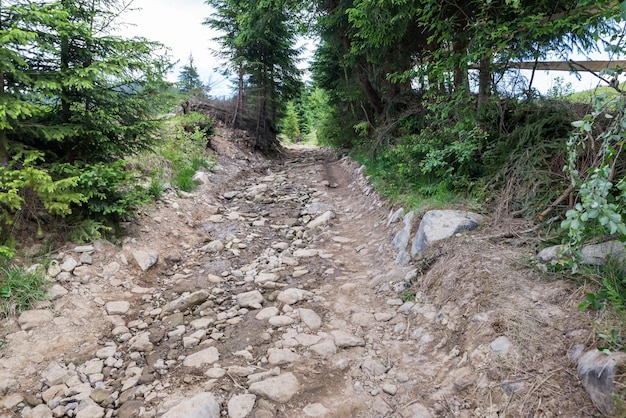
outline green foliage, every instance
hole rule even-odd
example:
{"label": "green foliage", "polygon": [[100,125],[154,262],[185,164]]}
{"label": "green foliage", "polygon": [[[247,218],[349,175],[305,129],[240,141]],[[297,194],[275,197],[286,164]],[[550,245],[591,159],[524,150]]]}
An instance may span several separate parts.
{"label": "green foliage", "polygon": [[[276,143],[275,125],[279,121],[286,103],[299,95],[302,87],[301,72],[296,65],[299,52],[295,47],[296,37],[301,30],[298,19],[302,13],[302,3],[291,1],[267,0],[256,2],[250,2],[238,0],[207,0],[206,3],[214,7],[215,12],[211,18],[206,19],[204,23],[214,29],[220,31],[220,36],[214,39],[222,46],[219,55],[227,59],[226,72],[236,72],[238,77],[238,112],[247,112],[246,118],[254,121],[253,133],[256,147],[265,150],[271,149]],[[244,107],[244,96],[247,100]]]}
{"label": "green foliage", "polygon": [[30,308],[34,302],[47,299],[47,287],[48,283],[42,270],[40,269],[25,269],[16,265],[9,265],[5,262],[0,268],[0,317],[5,317],[11,315],[15,315]]}
{"label": "green foliage", "polygon": [[[626,225],[624,217],[626,210],[626,178],[619,160],[620,152],[624,145],[626,136],[626,95],[618,95],[610,99],[599,98],[595,103],[593,111],[580,120],[572,123],[574,129],[567,143],[568,158],[565,170],[577,192],[578,198],[574,208],[567,211],[566,218],[561,225],[567,232],[568,238],[562,255],[561,262],[569,263],[575,271],[578,267],[583,245],[593,237],[626,236]],[[581,166],[581,156],[590,144],[594,147],[593,162],[586,168]],[[598,133],[595,127],[602,122],[608,123]]]}
{"label": "green foliage", "polygon": [[90,164],[85,163],[79,164],[56,164],[51,167],[51,171],[56,175],[63,176],[71,176],[78,179],[74,189],[82,195],[86,202],[80,209],[80,218],[99,222],[105,225],[112,225],[128,219],[132,216],[133,211],[141,205],[147,202],[148,194],[142,187],[138,185],[137,173],[126,169],[126,161],[121,160],[114,162]]}
{"label": "green foliage", "polygon": [[293,101],[288,102],[284,117],[282,121],[282,133],[293,142],[298,142],[300,138],[300,129],[298,121],[298,117]]}
{"label": "green foliage", "polygon": [[[194,174],[202,168],[209,168],[214,164],[208,157],[206,151],[207,144],[209,140],[206,131],[211,132],[214,122],[206,116],[198,114],[190,114],[182,117],[173,119],[170,123],[169,138],[164,139],[160,146],[155,149],[157,153],[167,160],[172,173],[171,177],[173,185],[186,192],[191,191],[197,186],[192,179]],[[204,126],[203,131],[200,126]]]}
{"label": "green foliage", "polygon": [[[82,204],[89,198],[76,190],[79,180],[77,176],[67,175],[54,179],[48,170],[37,165],[42,163],[42,152],[32,151],[15,151],[7,166],[0,166],[0,228],[4,236],[9,236],[8,228],[12,225],[20,212],[27,211],[29,215],[35,216],[41,206],[49,213],[60,216],[66,216],[72,213],[72,205]],[[3,244],[1,252],[5,255],[9,255],[13,252],[9,247]]]}
{"label": "green foliage", "polygon": [[415,293],[410,291],[404,291],[401,298],[403,302],[413,302],[415,299]]}
{"label": "green foliage", "polygon": [[586,293],[584,301],[579,304],[579,309],[582,310],[588,309],[597,310],[604,308],[606,304],[610,305],[620,313],[626,313],[626,272],[624,269],[623,260],[616,257],[609,257],[604,266],[598,267],[598,272],[589,274],[590,277],[597,281],[601,288],[594,293]]}
{"label": "green foliage", "polygon": [[598,347],[598,350],[605,352],[606,354],[610,354],[613,352],[626,351],[626,339],[620,335],[619,330],[615,328],[611,328],[609,335],[602,333],[598,333],[597,337],[602,341],[601,346]]}
{"label": "green foliage", "polygon": [[193,56],[190,54],[188,63],[182,67],[178,77],[178,81],[177,86],[180,93],[186,94],[190,94],[196,92],[202,92],[204,88],[203,84],[196,68],[193,61]]}

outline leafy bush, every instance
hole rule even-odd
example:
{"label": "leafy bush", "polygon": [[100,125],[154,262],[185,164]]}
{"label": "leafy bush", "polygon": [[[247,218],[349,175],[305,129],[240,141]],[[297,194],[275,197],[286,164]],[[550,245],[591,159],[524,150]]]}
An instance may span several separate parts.
{"label": "leafy bush", "polygon": [[[572,124],[575,128],[567,143],[568,158],[565,170],[569,177],[572,185],[577,192],[577,201],[574,207],[566,212],[566,218],[561,225],[568,234],[561,260],[577,270],[582,254],[582,248],[589,240],[614,236],[624,238],[626,234],[626,225],[624,217],[626,213],[626,166],[619,158],[626,139],[626,95],[622,94],[610,98],[600,97],[595,101],[593,111]],[[588,147],[592,152],[588,154]]]}

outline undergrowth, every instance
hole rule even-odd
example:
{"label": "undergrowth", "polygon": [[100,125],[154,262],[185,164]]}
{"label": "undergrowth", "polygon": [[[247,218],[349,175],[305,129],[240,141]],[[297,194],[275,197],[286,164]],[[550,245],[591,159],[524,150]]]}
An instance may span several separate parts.
{"label": "undergrowth", "polygon": [[41,267],[25,268],[11,263],[6,259],[0,259],[0,318],[18,314],[25,310],[31,308],[34,302],[48,299],[47,292],[48,281]]}

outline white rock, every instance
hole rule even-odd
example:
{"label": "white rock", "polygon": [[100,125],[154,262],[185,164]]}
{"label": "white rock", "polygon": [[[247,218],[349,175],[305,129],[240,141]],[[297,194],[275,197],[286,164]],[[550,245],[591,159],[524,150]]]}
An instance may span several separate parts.
{"label": "white rock", "polygon": [[161,418],[220,418],[220,404],[213,394],[206,392],[201,392],[188,399],[184,400],[167,411]]}
{"label": "white rock", "polygon": [[151,249],[147,249],[143,250],[137,250],[133,251],[132,255],[136,262],[143,271],[147,271],[151,267],[157,263],[159,255],[158,252]]}
{"label": "white rock", "polygon": [[258,320],[267,320],[279,314],[279,310],[277,307],[271,306],[273,307],[269,307],[265,308],[258,312],[258,314],[254,317]]}
{"label": "white rock", "polygon": [[278,315],[280,316],[275,316],[271,318],[268,320],[269,324],[275,327],[281,327],[290,325],[294,323],[295,322],[293,318],[286,316]]}
{"label": "white rock", "polygon": [[67,256],[63,261],[63,262],[60,267],[62,271],[69,272],[71,273],[78,265],[79,264],[77,260],[70,256]]}
{"label": "white rock", "polygon": [[336,346],[340,348],[346,348],[360,346],[365,346],[365,341],[361,338],[357,337],[350,333],[346,331],[340,330],[334,330],[330,332],[330,333],[334,339]]}
{"label": "white rock", "polygon": [[325,406],[320,403],[313,403],[315,404],[310,404],[305,407],[303,411],[306,417],[321,418],[328,416],[330,412]]}
{"label": "white rock", "polygon": [[48,295],[50,298],[50,300],[56,300],[68,294],[68,290],[66,289],[62,286],[58,284],[55,284],[49,288],[48,291]]}
{"label": "white rock", "polygon": [[322,324],[322,320],[320,316],[313,310],[304,308],[299,308],[298,312],[300,316],[300,320],[312,331],[316,331],[320,328]]}
{"label": "white rock", "polygon": [[228,405],[228,414],[229,418],[246,418],[252,411],[254,407],[256,400],[256,395],[252,394],[235,395],[229,400]]}
{"label": "white rock", "polygon": [[106,303],[105,309],[108,315],[123,315],[127,313],[130,308],[130,302],[126,301],[113,301]]}
{"label": "white rock", "polygon": [[269,364],[275,366],[279,366],[289,364],[299,360],[300,359],[300,355],[288,349],[270,348],[268,351],[268,360]]}
{"label": "white rock", "polygon": [[208,348],[190,355],[185,358],[182,364],[187,367],[202,367],[206,365],[210,365],[217,362],[220,356],[218,349],[215,347],[210,347]]}
{"label": "white rock", "polygon": [[306,298],[311,295],[311,292],[306,291],[302,289],[294,288],[289,288],[280,292],[277,297],[277,300],[285,304],[289,305],[294,304],[305,299]]}
{"label": "white rock", "polygon": [[326,340],[310,346],[309,349],[324,359],[330,358],[337,353],[337,347],[335,343],[331,340]]}
{"label": "white rock", "polygon": [[278,281],[280,277],[278,274],[272,273],[260,273],[255,277],[254,282],[257,283],[274,282]]}
{"label": "white rock", "polygon": [[326,211],[326,212],[309,222],[306,226],[309,230],[315,229],[327,224],[329,221],[335,217],[335,213],[331,211]]}
{"label": "white rock", "polygon": [[147,352],[152,351],[154,347],[152,343],[151,343],[149,339],[150,333],[148,332],[143,332],[133,337],[129,341],[131,351],[143,352]]}
{"label": "white rock", "polygon": [[501,356],[505,356],[510,350],[512,345],[511,341],[505,336],[501,336],[494,340],[490,344],[491,349],[497,354]]}
{"label": "white rock", "polygon": [[251,384],[249,388],[249,392],[278,403],[286,403],[297,393],[300,388],[300,385],[296,377],[291,373],[286,373],[277,377],[273,377]]}
{"label": "white rock", "polygon": [[200,251],[208,253],[217,253],[222,251],[225,247],[222,241],[218,240],[216,240],[211,242],[200,248]]}
{"label": "white rock", "polygon": [[257,290],[241,293],[236,296],[238,305],[243,308],[247,308],[260,309],[262,308],[262,303],[264,299],[262,294]]}

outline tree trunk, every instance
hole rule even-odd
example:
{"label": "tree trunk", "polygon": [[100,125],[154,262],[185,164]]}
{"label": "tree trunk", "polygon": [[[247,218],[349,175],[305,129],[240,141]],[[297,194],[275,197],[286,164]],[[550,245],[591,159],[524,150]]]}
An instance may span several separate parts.
{"label": "tree trunk", "polygon": [[[5,167],[8,165],[8,160],[7,139],[6,132],[3,128],[0,132],[0,166]],[[5,92],[5,75],[3,71],[0,71],[0,96],[4,96]],[[2,22],[0,18],[0,32],[2,29]],[[1,0],[0,1],[0,15],[2,6]]]}
{"label": "tree trunk", "polygon": [[234,113],[231,125],[234,127],[238,127],[238,121],[240,122],[242,118],[244,109],[243,107],[244,105],[244,72],[243,63],[240,63],[238,73],[238,91]]}
{"label": "tree trunk", "polygon": [[[68,34],[61,34],[60,66],[61,75],[65,78],[68,74],[69,70],[70,53],[69,40]],[[68,88],[64,85],[61,90],[61,118],[64,123],[68,122],[70,118],[70,93]],[[63,8],[67,10],[69,7],[69,0],[63,0],[62,2]]]}
{"label": "tree trunk", "polygon": [[478,109],[482,108],[488,101],[491,95],[491,56],[485,54],[481,57],[479,65],[479,81],[478,104]]}

